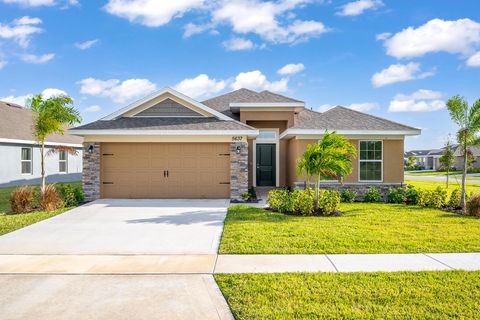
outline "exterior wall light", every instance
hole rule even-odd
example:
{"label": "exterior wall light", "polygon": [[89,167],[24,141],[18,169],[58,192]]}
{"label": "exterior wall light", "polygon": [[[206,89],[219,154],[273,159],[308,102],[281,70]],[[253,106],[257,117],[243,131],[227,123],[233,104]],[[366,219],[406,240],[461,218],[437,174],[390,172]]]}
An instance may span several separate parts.
{"label": "exterior wall light", "polygon": [[240,154],[241,150],[241,146],[236,146],[236,153],[239,154]]}
{"label": "exterior wall light", "polygon": [[94,146],[92,145],[90,145],[88,149],[88,153],[92,154],[94,150]]}

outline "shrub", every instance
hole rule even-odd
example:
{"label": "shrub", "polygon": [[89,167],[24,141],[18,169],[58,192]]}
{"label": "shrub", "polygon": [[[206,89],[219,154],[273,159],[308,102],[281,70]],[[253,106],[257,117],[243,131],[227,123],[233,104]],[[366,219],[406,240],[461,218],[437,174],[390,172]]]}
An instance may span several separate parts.
{"label": "shrub", "polygon": [[257,195],[254,187],[252,185],[248,190],[250,200],[251,199],[257,199]]}
{"label": "shrub", "polygon": [[249,192],[243,192],[241,195],[241,196],[244,201],[248,201],[250,199],[250,195]]}
{"label": "shrub", "polygon": [[293,207],[295,212],[302,215],[311,215],[314,211],[314,191],[310,187],[305,190],[293,190],[292,195]]}
{"label": "shrub", "polygon": [[364,198],[364,202],[369,202],[371,203],[376,202],[380,202],[381,198],[381,193],[379,188],[375,187],[371,186],[373,187],[369,187],[365,194]]}
{"label": "shrub", "polygon": [[457,209],[460,207],[461,195],[461,189],[457,188],[451,192],[447,205],[447,207],[453,209]]}
{"label": "shrub", "polygon": [[64,205],[64,206],[69,207],[77,206],[83,202],[85,198],[84,196],[83,189],[81,186],[74,187],[73,185],[69,184],[62,184],[64,185],[60,185],[57,189],[60,193],[62,197]]}
{"label": "shrub", "polygon": [[16,214],[20,213],[24,213],[32,211],[33,207],[34,195],[33,188],[26,186],[16,188],[11,194],[10,197],[11,212]]}
{"label": "shrub", "polygon": [[471,195],[467,203],[467,213],[470,215],[475,216],[479,216],[480,218],[480,194],[478,193],[474,193],[476,194]]}
{"label": "shrub", "polygon": [[328,215],[332,214],[338,211],[339,206],[341,199],[340,193],[336,191],[332,190],[320,190],[318,204],[319,208],[323,214]]}
{"label": "shrub", "polygon": [[406,201],[406,203],[412,205],[416,205],[418,204],[419,196],[419,191],[412,185],[407,185],[405,193]]}
{"label": "shrub", "polygon": [[445,207],[447,204],[447,190],[439,186],[435,190],[431,190],[421,189],[419,191],[418,204],[422,206],[437,208],[439,209]]}
{"label": "shrub", "polygon": [[396,188],[391,188],[388,190],[387,197],[387,201],[388,203],[392,203],[401,204],[406,202],[406,192],[404,188],[400,187]]}
{"label": "shrub", "polygon": [[341,201],[345,203],[353,203],[356,199],[359,193],[353,190],[346,189],[341,192]]}
{"label": "shrub", "polygon": [[62,198],[60,194],[57,190],[55,186],[51,184],[52,185],[46,185],[44,190],[41,194],[40,202],[40,206],[43,210],[50,211],[56,210],[62,207],[63,203]]}
{"label": "shrub", "polygon": [[277,190],[273,190],[269,191],[268,195],[268,199],[267,201],[271,209],[278,212],[282,213],[293,212],[294,210],[292,198],[291,194],[288,190],[284,189],[279,189]]}

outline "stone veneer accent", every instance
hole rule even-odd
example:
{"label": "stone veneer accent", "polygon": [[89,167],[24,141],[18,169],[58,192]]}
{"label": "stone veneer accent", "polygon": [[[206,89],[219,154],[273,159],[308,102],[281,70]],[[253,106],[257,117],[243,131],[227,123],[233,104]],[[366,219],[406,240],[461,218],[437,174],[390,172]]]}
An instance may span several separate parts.
{"label": "stone veneer accent", "polygon": [[[232,200],[242,200],[241,194],[248,191],[248,142],[234,142],[230,144],[230,196]],[[240,151],[241,152],[237,153],[237,149],[238,145],[240,147]]]}
{"label": "stone veneer accent", "polygon": [[[82,179],[85,196],[85,201],[91,201],[96,200],[100,198],[100,144],[92,142],[83,142],[83,170]],[[94,148],[92,153],[89,152],[89,148],[92,144]]]}
{"label": "stone veneer accent", "polygon": [[[359,201],[363,200],[366,191],[371,187],[375,187],[379,189],[382,195],[382,200],[386,201],[387,197],[387,193],[390,188],[396,188],[405,186],[404,184],[396,183],[344,183],[343,185],[339,183],[326,182],[319,185],[321,189],[335,190],[340,192],[344,190],[355,190],[358,194],[356,200]],[[304,189],[306,186],[306,182],[295,182],[295,189]],[[311,183],[311,187],[314,187],[313,183]]]}

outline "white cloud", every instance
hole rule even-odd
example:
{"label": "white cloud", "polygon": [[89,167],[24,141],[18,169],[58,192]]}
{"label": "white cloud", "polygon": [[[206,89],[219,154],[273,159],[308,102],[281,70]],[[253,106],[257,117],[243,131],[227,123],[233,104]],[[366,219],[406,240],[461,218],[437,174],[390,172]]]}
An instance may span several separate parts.
{"label": "white cloud", "polygon": [[184,38],[188,38],[192,36],[193,35],[201,33],[214,27],[213,26],[211,23],[204,24],[200,24],[188,23],[184,28],[184,32],[183,36]]}
{"label": "white cloud", "polygon": [[95,113],[101,111],[101,107],[97,105],[92,105],[92,106],[85,108],[85,112],[91,113]]}
{"label": "white cloud", "polygon": [[480,24],[470,19],[461,19],[454,21],[447,21],[439,19],[434,19],[417,28],[409,27],[387,39],[384,44],[388,54],[397,58],[404,58],[419,57],[431,52],[445,52],[453,54],[471,55],[480,45]]}
{"label": "white cloud", "polygon": [[396,95],[390,103],[388,111],[391,112],[429,112],[444,109],[446,105],[444,101],[439,99],[444,95],[441,92],[423,89],[421,89],[409,95],[401,94]]}
{"label": "white cloud", "polygon": [[8,63],[6,60],[0,59],[0,70],[4,68]]}
{"label": "white cloud", "polygon": [[[21,106],[26,106],[27,101],[31,99],[34,95],[30,93],[25,95],[17,96],[9,95],[11,96],[0,97],[0,101],[10,102]],[[68,95],[65,91],[55,88],[48,88],[44,90],[43,90],[41,94],[45,99],[46,99],[60,95]]]}
{"label": "white cloud", "polygon": [[213,23],[225,23],[231,25],[233,31],[239,34],[253,33],[272,43],[292,43],[308,39],[329,31],[320,21],[304,21],[298,20],[291,23],[283,18],[289,14],[293,10],[308,3],[308,0],[284,0],[276,2],[269,1],[247,0],[234,0],[221,2],[220,6],[215,9],[212,14]]}
{"label": "white cloud", "polygon": [[366,10],[369,10],[376,9],[383,6],[384,5],[382,1],[380,0],[360,0],[352,2],[346,4],[342,6],[340,11],[336,13],[341,16],[355,16],[363,14]]}
{"label": "white cloud", "polygon": [[40,55],[28,54],[24,54],[20,56],[21,60],[28,63],[37,64],[42,64],[47,62],[51,60],[55,57],[55,54],[51,53],[47,54]]}
{"label": "white cloud", "polygon": [[218,92],[222,90],[226,87],[226,81],[222,80],[211,79],[205,74],[201,74],[194,78],[185,79],[175,85],[175,89],[184,94],[193,98],[204,97],[209,96]]}
{"label": "white cloud", "polygon": [[386,32],[382,33],[376,35],[376,40],[379,41],[383,41],[387,39],[391,36],[391,33],[389,32]]}
{"label": "white cloud", "polygon": [[90,48],[99,42],[98,38],[93,40],[89,40],[84,42],[74,44],[75,46],[76,47],[81,50],[85,50]]}
{"label": "white cloud", "polygon": [[304,70],[305,68],[305,66],[301,63],[297,63],[299,64],[288,64],[284,66],[277,71],[278,74],[283,75],[290,75],[295,74]]}
{"label": "white cloud", "polygon": [[81,85],[80,92],[83,94],[108,97],[114,101],[114,102],[121,103],[143,96],[156,90],[156,85],[148,80],[146,79],[129,79],[122,82],[118,79],[100,80],[92,78],[87,78],[77,82]]}
{"label": "white cloud", "polygon": [[235,90],[242,88],[246,88],[259,91],[264,90],[268,90],[276,92],[284,92],[288,90],[288,79],[284,78],[277,81],[272,82],[268,80],[264,74],[258,70],[253,71],[240,73],[236,76],[234,81],[231,86]]}
{"label": "white cloud", "polygon": [[36,26],[42,22],[42,20],[38,18],[33,18],[26,16],[15,20],[14,20],[9,24],[4,24],[0,23],[0,38],[13,40],[13,41],[17,42],[20,46],[24,48],[28,47],[30,40],[30,38],[33,34],[42,32],[43,31],[40,27]]}
{"label": "white cloud", "polygon": [[480,51],[471,56],[467,59],[466,64],[471,67],[480,67]]}
{"label": "white cloud", "polygon": [[[363,112],[368,112],[372,110],[379,109],[380,105],[378,103],[372,102],[365,102],[363,103],[353,103],[349,105],[345,105],[345,107],[356,111]],[[328,104],[324,104],[317,108],[316,109],[317,111],[322,112],[328,111],[328,110],[337,106],[337,105]]]}
{"label": "white cloud", "polygon": [[421,68],[419,63],[411,62],[407,64],[395,64],[391,65],[387,68],[380,71],[374,74],[371,79],[372,83],[374,87],[379,87],[394,83],[399,82],[417,79],[422,79],[434,75],[434,71],[422,72]]}
{"label": "white cloud", "polygon": [[57,96],[64,95],[68,96],[67,92],[64,91],[56,88],[48,88],[42,91],[42,96],[46,99]]}
{"label": "white cloud", "polygon": [[176,17],[180,17],[189,10],[201,8],[204,4],[205,0],[181,0],[169,1],[147,0],[109,0],[104,8],[109,13],[116,16],[127,19],[131,22],[136,22],[149,27],[158,27],[166,24]]}
{"label": "white cloud", "polygon": [[234,51],[251,50],[255,47],[254,43],[250,40],[242,38],[235,37],[225,41],[222,43],[225,48],[229,51]]}
{"label": "white cloud", "polygon": [[16,4],[25,7],[30,7],[47,6],[51,6],[55,5],[56,0],[3,0],[1,1],[7,4]]}

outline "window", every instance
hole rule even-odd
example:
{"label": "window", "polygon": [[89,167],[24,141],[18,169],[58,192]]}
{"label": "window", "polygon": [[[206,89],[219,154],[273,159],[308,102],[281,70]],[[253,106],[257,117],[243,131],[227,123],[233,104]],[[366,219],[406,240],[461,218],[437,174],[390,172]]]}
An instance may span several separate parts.
{"label": "window", "polygon": [[24,174],[32,174],[32,148],[21,148],[21,173]]}
{"label": "window", "polygon": [[67,171],[67,155],[66,151],[60,151],[59,154],[59,172],[62,173],[66,173]]}
{"label": "window", "polygon": [[359,158],[360,164],[360,181],[382,181],[382,170],[383,162],[382,141],[360,141],[360,154]]}
{"label": "window", "polygon": [[260,130],[259,134],[256,139],[259,140],[276,140],[277,136],[277,135],[276,131],[270,130]]}

